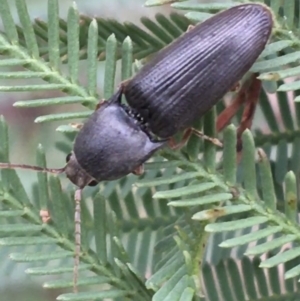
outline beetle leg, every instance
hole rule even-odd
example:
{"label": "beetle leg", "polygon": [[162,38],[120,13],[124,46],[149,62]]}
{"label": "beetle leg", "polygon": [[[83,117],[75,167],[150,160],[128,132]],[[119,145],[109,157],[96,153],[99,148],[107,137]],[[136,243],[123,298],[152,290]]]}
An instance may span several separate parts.
{"label": "beetle leg", "polygon": [[246,100],[246,94],[244,89],[242,88],[238,93],[236,98],[235,99],[232,104],[231,104],[220,114],[219,115],[217,119],[217,123],[216,128],[217,128],[217,132],[219,132],[225,128],[229,123],[230,121],[237,112],[241,106]]}
{"label": "beetle leg", "polygon": [[257,78],[255,74],[253,74],[249,81],[243,85],[236,98],[232,104],[228,107],[218,116],[217,123],[217,131],[220,131],[226,127],[229,123],[231,119],[237,112],[242,105],[245,104],[240,124],[237,130],[237,151],[241,152],[242,148],[242,144],[241,139],[242,133],[247,129],[251,128],[253,119],[259,96],[261,89],[261,81]]}
{"label": "beetle leg", "polygon": [[183,142],[183,140],[180,142],[178,144],[172,136],[171,139],[170,137],[168,141],[168,145],[172,150],[176,150],[181,148],[185,145],[186,141]]}
{"label": "beetle leg", "polygon": [[182,148],[186,143],[192,134],[194,134],[199,137],[205,140],[209,141],[215,145],[221,147],[223,147],[223,144],[219,139],[210,137],[204,134],[200,131],[193,128],[189,128],[185,130],[182,138],[180,142],[178,143],[176,143],[173,137],[170,138],[168,142],[170,148],[174,150],[176,150]]}
{"label": "beetle leg", "polygon": [[192,129],[190,128],[189,128],[184,131],[183,136],[180,142],[178,144],[173,137],[169,138],[168,143],[169,147],[174,150],[176,150],[182,148],[186,143],[190,137],[192,133]]}
{"label": "beetle leg", "polygon": [[132,174],[137,175],[142,175],[144,172],[144,165],[143,164],[139,166],[132,171]]}
{"label": "beetle leg", "polygon": [[254,87],[254,82],[258,81],[260,81],[256,79],[257,75],[253,74],[241,87],[237,94],[237,95],[233,102],[218,116],[217,121],[217,125],[216,127],[218,132],[224,129],[230,122],[230,121],[244,103],[247,103],[248,100],[247,100],[249,92],[256,89],[260,90],[260,88],[256,87]]}
{"label": "beetle leg", "polygon": [[257,104],[259,99],[259,95],[261,90],[261,81],[255,77],[252,80],[251,84],[248,89],[246,97],[245,107],[243,113],[240,125],[237,131],[238,139],[240,139],[242,134],[246,129],[250,129],[252,125],[254,115]]}
{"label": "beetle leg", "polygon": [[209,141],[213,144],[222,148],[223,147],[223,143],[218,139],[216,138],[210,137],[206,135],[202,132],[193,128],[191,128],[192,132],[192,133],[201,138],[205,140]]}

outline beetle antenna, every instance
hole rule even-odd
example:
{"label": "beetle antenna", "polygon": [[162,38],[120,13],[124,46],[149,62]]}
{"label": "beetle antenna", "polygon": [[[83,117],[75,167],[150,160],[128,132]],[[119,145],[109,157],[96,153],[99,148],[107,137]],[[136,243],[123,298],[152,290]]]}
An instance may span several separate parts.
{"label": "beetle antenna", "polygon": [[80,259],[81,239],[81,207],[82,189],[79,189],[75,191],[75,218],[74,216],[75,222],[75,254],[74,261],[73,282],[73,286],[74,293],[78,293],[77,282],[78,284],[79,271],[78,273]]}
{"label": "beetle antenna", "polygon": [[23,164],[18,164],[4,163],[0,163],[0,169],[13,169],[17,168],[31,170],[43,172],[47,172],[57,174],[63,173],[65,171],[65,167],[63,168],[55,169],[47,168],[36,166],[29,165]]}

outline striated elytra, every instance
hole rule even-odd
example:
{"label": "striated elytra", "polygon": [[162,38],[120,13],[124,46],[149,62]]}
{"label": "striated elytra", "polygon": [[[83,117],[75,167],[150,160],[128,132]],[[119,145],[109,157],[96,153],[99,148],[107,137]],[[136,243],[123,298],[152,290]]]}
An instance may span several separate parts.
{"label": "striated elytra", "polygon": [[172,137],[177,132],[190,126],[195,119],[199,118],[216,104],[228,90],[234,86],[251,67],[265,47],[271,33],[273,22],[272,15],[267,7],[257,4],[246,4],[231,8],[216,15],[204,22],[185,34],[168,47],[164,49],[129,82],[125,89],[126,98],[129,105],[140,112],[143,117],[148,121],[150,130],[156,135],[162,138]]}
{"label": "striated elytra", "polygon": [[[68,162],[65,170],[68,177],[71,181],[81,188],[87,185],[94,185],[101,181],[118,179],[134,171],[151,157],[153,153],[165,144],[165,139],[169,138],[179,131],[188,127],[216,104],[243,76],[250,68],[264,49],[268,41],[272,30],[273,22],[272,14],[266,6],[259,4],[246,4],[233,7],[216,15],[193,28],[161,51],[131,79],[122,84],[121,88],[106,102],[96,110],[86,122],[76,138],[73,151],[68,158]],[[129,106],[121,105],[121,97],[124,93]]]}

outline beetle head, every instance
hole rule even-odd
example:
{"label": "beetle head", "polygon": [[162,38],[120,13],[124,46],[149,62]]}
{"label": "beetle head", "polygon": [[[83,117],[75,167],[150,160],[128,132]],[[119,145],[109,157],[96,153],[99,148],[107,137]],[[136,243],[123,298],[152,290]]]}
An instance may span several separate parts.
{"label": "beetle head", "polygon": [[67,163],[65,167],[65,173],[68,179],[74,184],[80,188],[83,188],[88,185],[89,186],[94,186],[98,184],[98,182],[96,181],[83,170],[78,163],[76,158],[74,152],[69,153],[66,158]]}

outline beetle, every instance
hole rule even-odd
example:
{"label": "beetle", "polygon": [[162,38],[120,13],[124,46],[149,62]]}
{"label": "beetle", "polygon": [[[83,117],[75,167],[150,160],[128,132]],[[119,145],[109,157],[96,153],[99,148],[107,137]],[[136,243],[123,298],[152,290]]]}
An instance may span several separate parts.
{"label": "beetle", "polygon": [[[75,265],[78,269],[80,237],[80,219],[79,219],[81,192],[84,187],[97,185],[101,181],[113,180],[118,179],[130,173],[139,173],[141,165],[147,160],[159,149],[166,145],[167,141],[178,132],[191,126],[196,119],[201,117],[217,103],[244,75],[248,71],[264,49],[271,34],[273,23],[272,14],[268,8],[261,4],[245,4],[232,7],[195,26],[161,51],[132,78],[122,83],[120,87],[110,99],[102,103],[86,121],[76,137],[73,150],[67,157],[67,163],[65,167],[60,169],[47,169],[36,167],[30,167],[35,170],[58,173],[64,172],[71,182],[79,188],[75,195],[76,202],[75,233],[76,240]],[[31,168],[27,165],[21,165],[5,163],[0,163],[0,168]],[[122,95],[126,97],[127,105],[121,103]],[[74,276],[75,285],[78,279]]]}
{"label": "beetle", "polygon": [[[269,39],[271,33],[273,22],[272,14],[266,6],[259,4],[246,4],[235,6],[216,15],[193,28],[162,50],[132,78],[122,84],[120,88],[112,98],[98,109],[84,125],[76,138],[73,151],[69,158],[68,164],[72,167],[79,164],[89,177],[82,182],[83,186],[105,180],[116,179],[133,171],[149,158],[155,151],[163,146],[165,141],[181,130],[187,128],[216,104],[243,76],[250,68],[264,49]],[[70,175],[68,166],[66,172],[73,183],[79,185],[79,179]],[[121,104],[121,97],[124,93],[128,106]]]}

